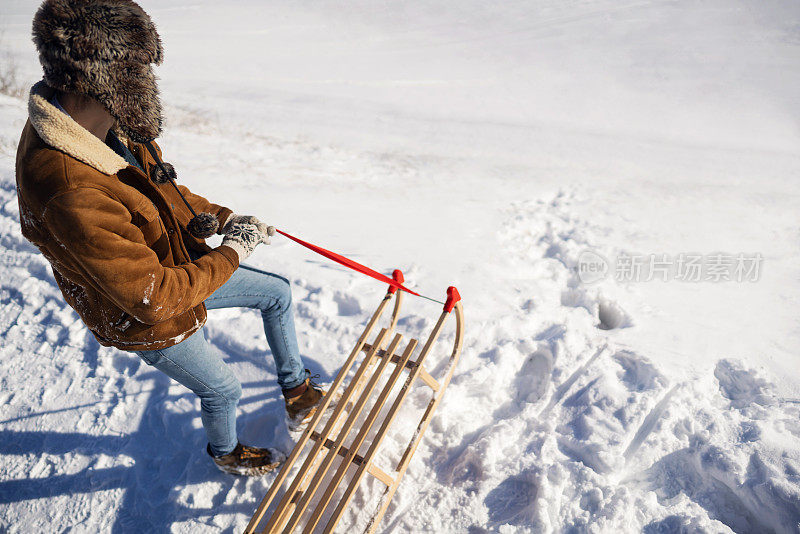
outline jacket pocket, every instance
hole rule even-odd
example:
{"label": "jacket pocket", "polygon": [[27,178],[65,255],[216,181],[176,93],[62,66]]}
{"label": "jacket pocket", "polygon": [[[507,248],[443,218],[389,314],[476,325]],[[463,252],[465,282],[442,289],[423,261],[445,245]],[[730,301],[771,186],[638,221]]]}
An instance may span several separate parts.
{"label": "jacket pocket", "polygon": [[145,197],[136,207],[132,212],[132,223],[138,227],[142,233],[145,242],[157,255],[161,262],[170,255],[170,247],[168,237],[158,211],[153,203]]}
{"label": "jacket pocket", "polygon": [[142,195],[136,206],[131,211],[133,224],[139,226],[140,228],[159,220],[159,214],[157,209],[152,201]]}

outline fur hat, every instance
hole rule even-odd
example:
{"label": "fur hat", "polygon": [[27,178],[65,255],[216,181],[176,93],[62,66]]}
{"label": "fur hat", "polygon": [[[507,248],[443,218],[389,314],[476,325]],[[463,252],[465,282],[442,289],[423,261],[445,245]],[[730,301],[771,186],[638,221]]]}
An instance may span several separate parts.
{"label": "fur hat", "polygon": [[65,92],[89,96],[102,104],[116,120],[123,133],[135,142],[142,143],[158,137],[161,132],[162,116],[156,79],[150,64],[160,64],[163,58],[162,45],[155,26],[145,11],[132,0],[45,0],[34,17],[32,32],[44,73],[44,81],[53,88]]}

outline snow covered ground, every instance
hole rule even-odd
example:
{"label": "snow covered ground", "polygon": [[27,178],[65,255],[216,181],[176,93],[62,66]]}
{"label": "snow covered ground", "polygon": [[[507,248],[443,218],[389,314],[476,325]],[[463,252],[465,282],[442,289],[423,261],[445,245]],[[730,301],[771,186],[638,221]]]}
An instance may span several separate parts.
{"label": "snow covered ground", "polygon": [[[166,63],[159,69],[168,125],[161,144],[183,183],[208,197],[387,272],[401,267],[411,286],[438,297],[452,283],[464,296],[467,335],[460,367],[383,523],[386,532],[800,532],[800,184],[800,103],[800,5],[790,0],[625,1],[609,0],[318,2],[142,0],[158,25],[166,47]],[[14,186],[14,156],[27,102],[0,95],[0,528],[10,532],[240,532],[273,479],[244,480],[222,475],[207,461],[197,399],[131,355],[99,346],[60,297],[45,260],[20,236]],[[279,238],[256,251],[250,263],[292,279],[302,354],[312,370],[331,380],[385,289]],[[206,335],[227,357],[245,387],[239,423],[242,441],[291,450],[274,373],[258,317],[247,310],[212,311]],[[28,34],[36,0],[0,0],[0,29],[25,78],[35,82],[39,69]],[[718,265],[717,254],[761,258],[756,281],[682,281],[675,270],[680,255],[705,257],[704,278]],[[619,258],[650,259],[671,261],[673,270],[651,281],[620,280]],[[414,338],[428,333],[439,306],[410,298],[400,330]],[[375,493],[361,492],[339,530],[362,526],[367,515],[356,513]],[[578,269],[605,258],[611,272],[592,284]],[[411,405],[425,402],[420,390]]]}

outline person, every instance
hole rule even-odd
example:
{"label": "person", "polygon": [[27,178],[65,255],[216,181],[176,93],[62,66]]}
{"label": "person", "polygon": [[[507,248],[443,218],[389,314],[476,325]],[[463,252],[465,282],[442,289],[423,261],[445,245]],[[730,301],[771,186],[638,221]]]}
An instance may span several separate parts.
{"label": "person", "polygon": [[[174,167],[161,161],[161,149],[152,141],[161,134],[162,117],[157,84],[151,65],[162,63],[162,43],[151,18],[132,0],[45,0],[33,19],[33,36],[45,77],[30,90],[29,117],[20,139],[15,167],[22,234],[44,254],[67,303],[74,308],[100,344],[130,352],[196,393],[200,400],[202,422],[208,438],[207,452],[222,471],[245,475],[261,475],[275,468],[284,459],[277,450],[239,444],[236,431],[236,410],[242,386],[219,355],[205,340],[203,329],[208,309],[239,307],[259,309],[283,393],[290,428],[296,430],[310,418],[324,393],[311,379],[299,356],[289,283],[286,278],[241,265],[259,244],[268,244],[272,229],[253,216],[239,215],[176,184]],[[223,236],[221,245],[212,249],[204,240],[216,232]]]}

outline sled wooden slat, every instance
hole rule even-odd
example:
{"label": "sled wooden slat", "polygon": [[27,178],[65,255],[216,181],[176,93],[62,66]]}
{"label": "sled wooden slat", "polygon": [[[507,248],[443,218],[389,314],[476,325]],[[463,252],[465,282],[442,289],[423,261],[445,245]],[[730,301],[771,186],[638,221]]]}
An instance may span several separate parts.
{"label": "sled wooden slat", "polygon": [[[399,364],[395,368],[394,372],[390,376],[376,401],[351,445],[351,452],[340,465],[337,471],[330,481],[323,496],[308,522],[304,532],[312,532],[338,486],[343,480],[352,461],[378,417],[383,407],[407,362],[417,345],[417,340],[412,339],[404,351]],[[380,374],[392,359],[387,357],[383,359],[380,366],[376,371],[376,375]],[[361,479],[354,477],[351,481],[350,487],[356,488]],[[361,463],[368,471],[371,464],[365,458]],[[394,353],[394,347],[386,353],[390,355]],[[374,439],[378,441],[383,438],[381,434]],[[390,478],[391,482],[386,485],[391,486],[395,481]]]}
{"label": "sled wooden slat", "polygon": [[[370,463],[377,452],[382,440],[403,404],[422,368],[422,363],[436,341],[449,313],[443,311],[417,359],[417,364],[411,372],[378,431],[377,436],[364,456],[365,461],[353,477],[353,481],[358,481],[347,489],[333,515],[326,526],[325,532],[331,532],[342,515],[353,496],[358,483],[363,476],[363,466]],[[378,510],[371,520],[369,529],[373,526],[377,527],[388,506],[388,502],[394,494],[406,470],[397,468],[398,473],[393,484],[389,486]]]}
{"label": "sled wooden slat", "polygon": [[[276,477],[269,491],[262,500],[246,528],[245,533],[249,534],[254,532],[263,517],[269,506],[275,498],[293,466],[300,456],[313,431],[322,419],[336,391],[342,384],[361,351],[363,346],[380,318],[393,295],[391,291],[387,293],[371,317],[353,349],[334,380],[303,435],[298,442]],[[394,308],[389,328],[393,330],[399,317],[399,311],[403,295],[401,293],[396,295]],[[294,493],[287,491],[288,496]]]}
{"label": "sled wooden slat", "polygon": [[[347,457],[349,454],[349,447],[341,446],[338,451],[338,454],[343,457]],[[352,463],[359,465],[363,462],[363,456],[355,455],[352,460]],[[323,446],[328,449],[334,448],[334,442],[328,438],[325,442]],[[319,434],[316,433],[310,438],[316,441],[319,437]]]}
{"label": "sled wooden slat", "polygon": [[[369,464],[367,467],[367,472],[388,486],[390,486],[394,483],[394,479],[388,474],[374,464]],[[364,460],[363,456],[359,455],[356,455],[352,457],[351,463],[358,466],[362,464]],[[349,454],[349,447],[341,447],[338,453],[340,456],[345,457]],[[297,502],[302,494],[302,490],[295,493],[292,502],[293,504]],[[324,447],[329,448],[333,445],[332,441],[328,440]]]}
{"label": "sled wooden slat", "polygon": [[[457,302],[454,308],[456,319],[456,337],[450,359],[450,366],[443,382],[441,390],[430,402],[428,408],[423,416],[411,441],[396,469],[395,484],[387,489],[378,510],[371,520],[366,532],[372,534],[376,531],[384,514],[406,471],[411,458],[430,422],[430,418],[441,400],[443,392],[447,388],[455,370],[460,354],[463,341],[463,310],[461,304]],[[372,456],[369,451],[365,456],[365,461],[370,461]],[[440,326],[442,317],[436,326]],[[420,355],[420,363],[424,356]],[[438,334],[435,329],[431,336],[435,333]]]}
{"label": "sled wooden slat", "polygon": [[438,382],[423,368],[421,368],[419,374],[419,378],[434,391],[438,391],[440,386]]}
{"label": "sled wooden slat", "polygon": [[370,463],[367,467],[367,472],[388,486],[392,486],[396,480],[381,469],[374,465],[375,464]]}
{"label": "sled wooden slat", "polygon": [[[439,388],[439,383],[423,368],[420,372],[419,377],[430,387],[436,392]],[[417,362],[410,360],[404,363],[407,368],[412,369],[417,366]],[[386,358],[386,351],[382,349],[375,354],[380,358]],[[400,362],[400,358],[396,355],[391,355],[391,362],[396,364]],[[365,344],[362,350],[367,352],[371,346],[369,344]]]}
{"label": "sled wooden slat", "polygon": [[[396,333],[385,350],[383,345],[389,340],[397,323],[402,294],[398,291],[389,326],[380,330],[372,342],[366,341],[394,293],[391,289],[378,307],[295,447],[245,530],[247,534],[257,532],[332,532],[341,519],[367,473],[386,486],[379,504],[366,530],[373,533],[378,527],[443,394],[453,374],[461,349],[463,325],[462,310],[457,293],[452,287],[456,298],[451,301],[448,289],[448,302],[417,357],[411,359],[420,342],[412,338],[400,354],[399,347],[402,336]],[[392,475],[373,463],[381,445],[416,383],[425,384],[432,393],[431,400]],[[444,377],[439,381],[425,369],[424,363],[436,342],[451,311],[456,320],[455,344]],[[297,471],[279,500],[278,495],[290,471]],[[260,524],[273,501],[278,503],[264,526]],[[355,360],[363,352],[365,356],[354,372]],[[341,395],[332,409],[327,409],[342,388]],[[295,467],[303,454],[307,454],[300,468]],[[401,386],[397,387],[403,373],[407,375]]]}
{"label": "sled wooden slat", "polygon": [[[286,521],[289,515],[301,499],[306,486],[310,481],[310,477],[304,477],[299,474],[293,480],[298,483],[293,494],[287,490],[287,495],[292,494],[292,500],[287,504],[278,506],[276,515],[269,519],[275,522],[277,526],[276,533]],[[389,327],[379,333],[374,343],[368,346],[372,347],[374,344],[379,351],[384,340],[394,328],[399,318],[399,312],[403,299],[403,294],[399,292],[396,296]],[[358,373],[347,388],[340,398],[340,402],[346,409],[350,407],[349,397],[358,394],[364,383],[363,373],[360,379]],[[313,452],[309,455],[311,462],[310,466],[304,465],[307,472],[314,473],[322,460],[322,456]],[[342,412],[337,409],[331,417],[330,421],[331,427],[329,434],[335,435],[338,430],[339,416]],[[372,362],[373,352],[371,348],[362,364],[361,369],[366,369]],[[312,421],[307,432],[316,433],[315,429],[320,421]],[[392,290],[386,293],[385,300],[392,298]],[[335,396],[336,392],[334,383],[329,391]],[[328,442],[327,437],[322,443]],[[337,378],[343,373],[341,370]]]}
{"label": "sled wooden slat", "polygon": [[[357,419],[361,411],[366,404],[374,387],[380,377],[380,373],[388,362],[385,358],[375,371],[351,411],[341,429],[333,447],[316,470],[301,500],[286,526],[286,531],[291,532],[296,527],[320,484],[330,468],[337,455],[338,451]],[[388,351],[393,353],[400,341],[402,336],[398,333],[390,344]],[[369,361],[377,350],[373,348],[359,370],[365,372],[369,366]],[[353,381],[355,382],[360,378],[357,374]]]}
{"label": "sled wooden slat", "polygon": [[[299,471],[278,506],[279,514],[274,514],[267,523],[266,531],[281,530],[291,502],[286,498],[290,495],[294,495],[296,491],[301,490],[303,494],[294,513],[288,521],[296,523],[308,503],[307,495],[312,495],[314,490],[310,492],[302,489],[306,475],[310,474],[316,472],[315,464],[318,460],[317,456],[322,449],[325,441],[332,432],[338,419],[344,412],[352,395],[360,385],[361,378],[369,368],[375,353],[381,346],[389,331],[384,328],[380,332],[371,350],[363,360],[349,386],[345,389],[334,410],[320,435],[320,439],[316,441]],[[316,475],[312,474],[312,479],[307,483],[316,485]],[[288,526],[285,531],[291,532],[292,527]],[[331,396],[330,392],[325,396]],[[318,410],[317,415],[321,415]]]}
{"label": "sled wooden slat", "polygon": [[[398,364],[402,358],[400,356],[395,354],[390,357],[390,361],[395,364]],[[388,355],[385,350],[381,349],[375,355],[380,358],[384,358]],[[417,364],[413,361],[409,360],[405,364],[406,367],[410,369],[414,367]],[[361,351],[367,352],[371,349],[371,345],[365,344]]]}

